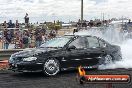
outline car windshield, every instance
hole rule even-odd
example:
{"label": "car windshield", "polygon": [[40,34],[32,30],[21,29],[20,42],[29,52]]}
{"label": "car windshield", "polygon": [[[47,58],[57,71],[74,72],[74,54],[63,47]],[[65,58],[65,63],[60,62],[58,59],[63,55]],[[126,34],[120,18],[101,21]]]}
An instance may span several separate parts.
{"label": "car windshield", "polygon": [[67,44],[67,43],[70,39],[71,38],[63,37],[57,37],[59,38],[54,38],[46,42],[39,47],[42,48],[60,48],[65,47],[63,46]]}

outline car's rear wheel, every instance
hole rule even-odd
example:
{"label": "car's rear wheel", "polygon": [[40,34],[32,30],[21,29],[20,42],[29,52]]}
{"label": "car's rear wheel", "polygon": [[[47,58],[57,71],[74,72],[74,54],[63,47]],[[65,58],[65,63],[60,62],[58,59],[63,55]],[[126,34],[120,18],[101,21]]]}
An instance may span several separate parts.
{"label": "car's rear wheel", "polygon": [[113,62],[113,59],[111,55],[107,55],[103,58],[105,58],[104,63],[105,64],[109,64]]}
{"label": "car's rear wheel", "polygon": [[108,54],[104,56],[99,60],[99,65],[104,65],[108,64],[113,63],[113,57],[110,55]]}
{"label": "car's rear wheel", "polygon": [[53,76],[57,74],[58,72],[59,74],[60,68],[60,64],[58,60],[53,58],[49,58],[51,59],[47,59],[44,64],[43,69],[44,74],[48,76]]}
{"label": "car's rear wheel", "polygon": [[97,68],[98,69],[105,69],[106,65],[113,63],[114,58],[110,55],[106,54],[108,55],[106,55],[99,60],[99,64]]}

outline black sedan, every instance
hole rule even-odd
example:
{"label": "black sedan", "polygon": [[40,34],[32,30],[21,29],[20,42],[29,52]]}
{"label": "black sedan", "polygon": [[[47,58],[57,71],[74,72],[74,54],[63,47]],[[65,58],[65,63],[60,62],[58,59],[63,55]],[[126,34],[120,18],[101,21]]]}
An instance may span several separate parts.
{"label": "black sedan", "polygon": [[120,60],[122,59],[120,49],[120,47],[116,45],[112,45],[107,42],[104,40],[95,36],[88,36],[70,35],[66,35],[68,36],[58,37],[54,38],[46,42],[39,47],[41,48],[30,49],[26,49],[22,51],[16,53],[12,55],[11,56],[9,60],[9,65],[11,70],[15,71],[24,72],[31,72],[42,71],[45,75],[50,76],[56,75],[58,72],[66,70],[70,70],[75,69],[80,66],[84,67],[85,68],[98,68],[99,65],[104,65],[111,63],[116,60]]}

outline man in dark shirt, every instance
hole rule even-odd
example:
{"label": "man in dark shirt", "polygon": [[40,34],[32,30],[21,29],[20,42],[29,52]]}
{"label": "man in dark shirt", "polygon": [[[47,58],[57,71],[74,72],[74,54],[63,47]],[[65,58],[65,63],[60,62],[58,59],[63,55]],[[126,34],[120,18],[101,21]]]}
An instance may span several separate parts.
{"label": "man in dark shirt", "polygon": [[14,28],[15,26],[12,22],[12,20],[9,20],[8,24],[8,28]]}
{"label": "man in dark shirt", "polygon": [[[13,24],[11,19],[10,21],[9,19],[8,26],[7,28],[14,28],[15,26],[14,22]],[[9,29],[11,37],[11,40],[14,36],[14,30],[13,29]]]}
{"label": "man in dark shirt", "polygon": [[27,12],[24,18],[25,20],[25,27],[28,27],[29,25],[29,18]]}

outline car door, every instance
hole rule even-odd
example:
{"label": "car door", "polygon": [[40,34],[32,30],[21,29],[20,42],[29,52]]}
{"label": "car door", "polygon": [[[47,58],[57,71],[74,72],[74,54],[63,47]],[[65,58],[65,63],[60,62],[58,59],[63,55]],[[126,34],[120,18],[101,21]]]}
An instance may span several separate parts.
{"label": "car door", "polygon": [[88,36],[90,37],[86,37],[87,43],[87,49],[85,53],[86,58],[84,58],[84,64],[87,66],[92,66],[98,64],[99,60],[99,58],[100,60],[102,56],[105,52],[104,49],[100,47],[100,44],[98,38],[96,37]]}
{"label": "car door", "polygon": [[66,62],[63,62],[63,66],[65,63],[67,67],[72,67],[70,68],[74,67],[72,68],[80,66],[80,65],[84,63],[81,63],[83,59],[85,56],[85,54],[84,54],[86,51],[86,46],[85,39],[86,41],[85,37],[79,37],[75,39],[70,43],[69,43],[68,47],[73,46],[75,46],[75,49],[66,50],[65,54],[68,56],[65,56],[65,58]]}

